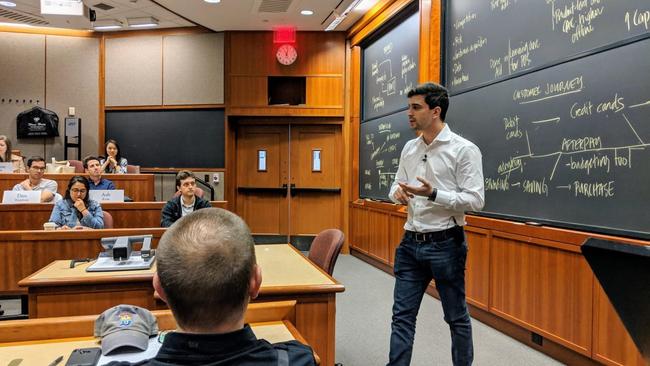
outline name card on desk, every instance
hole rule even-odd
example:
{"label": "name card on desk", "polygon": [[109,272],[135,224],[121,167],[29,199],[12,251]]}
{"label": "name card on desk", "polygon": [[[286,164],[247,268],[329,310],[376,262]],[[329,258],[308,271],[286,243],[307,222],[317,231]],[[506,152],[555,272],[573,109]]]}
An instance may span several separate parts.
{"label": "name card on desk", "polygon": [[12,162],[0,162],[0,173],[13,173],[14,169],[13,164]]}
{"label": "name card on desk", "polygon": [[124,202],[124,190],[89,190],[89,198],[98,202]]}
{"label": "name card on desk", "polygon": [[41,191],[4,191],[2,202],[4,204],[15,204],[36,203],[40,203],[41,195]]}

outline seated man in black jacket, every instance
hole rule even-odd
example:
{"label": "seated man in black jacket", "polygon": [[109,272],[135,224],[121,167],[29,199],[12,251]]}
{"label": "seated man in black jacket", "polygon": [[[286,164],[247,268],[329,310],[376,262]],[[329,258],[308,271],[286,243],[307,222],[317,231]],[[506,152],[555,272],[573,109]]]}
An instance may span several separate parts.
{"label": "seated man in black jacket", "polygon": [[168,227],[182,217],[196,210],[211,207],[210,202],[195,195],[196,181],[195,175],[191,171],[183,170],[176,175],[176,185],[177,191],[181,193],[176,195],[167,202],[162,211],[161,220],[161,227]]}
{"label": "seated man in black jacket", "polygon": [[[156,252],[157,271],[153,279],[153,286],[162,299],[168,304],[177,323],[177,330],[166,334],[162,345],[155,358],[137,363],[136,365],[193,365],[232,366],[289,365],[293,366],[316,365],[311,348],[296,341],[291,341],[272,344],[265,340],[257,339],[249,325],[244,323],[244,315],[250,300],[256,298],[262,281],[261,269],[256,263],[254,244],[250,230],[240,217],[223,209],[209,208],[185,216],[167,230],[161,238]],[[108,365],[129,365],[115,362]]]}

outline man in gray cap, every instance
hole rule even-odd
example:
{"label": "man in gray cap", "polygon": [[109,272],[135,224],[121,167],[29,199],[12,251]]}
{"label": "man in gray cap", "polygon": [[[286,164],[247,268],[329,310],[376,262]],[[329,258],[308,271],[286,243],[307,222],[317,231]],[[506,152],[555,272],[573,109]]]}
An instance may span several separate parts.
{"label": "man in gray cap", "polygon": [[[249,325],[244,323],[244,317],[249,301],[257,297],[262,280],[261,269],[256,263],[254,244],[249,228],[240,217],[223,209],[206,208],[184,216],[173,224],[164,234],[160,240],[156,254],[157,270],[153,280],[154,287],[160,296],[169,306],[177,323],[178,329],[165,335],[163,343],[155,358],[137,363],[137,365],[212,365],[217,366],[290,365],[295,366],[316,365],[311,348],[296,341],[292,341],[273,344],[256,338]],[[109,365],[128,365],[128,363],[112,363]]]}

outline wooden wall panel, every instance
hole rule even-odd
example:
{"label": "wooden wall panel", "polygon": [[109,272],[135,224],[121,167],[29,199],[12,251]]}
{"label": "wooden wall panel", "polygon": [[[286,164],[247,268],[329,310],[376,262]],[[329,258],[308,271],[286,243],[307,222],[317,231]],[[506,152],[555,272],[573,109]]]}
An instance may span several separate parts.
{"label": "wooden wall panel", "polygon": [[268,105],[267,94],[267,77],[263,76],[230,76],[230,102],[229,106],[249,107],[260,106],[264,106]]}
{"label": "wooden wall panel", "polygon": [[489,307],[489,283],[490,277],[485,274],[490,274],[490,236],[487,230],[472,228],[470,227],[465,230],[467,243],[469,248],[466,265],[466,293],[467,301],[472,304],[487,311]]}
{"label": "wooden wall panel", "polygon": [[[46,52],[46,82],[47,108],[56,112],[60,120],[60,125],[63,125],[64,117],[68,115],[68,107],[76,107],[76,116],[82,119],[82,147],[81,156],[95,155],[100,145],[97,137],[99,109],[99,38],[80,37],[48,36]],[[64,155],[63,138],[59,139],[54,139],[54,143],[47,149],[52,155],[62,159]],[[72,157],[76,158],[76,148],[70,151]],[[64,135],[63,127],[60,127],[60,134]]]}
{"label": "wooden wall panel", "polygon": [[404,224],[406,220],[405,215],[390,215],[389,220],[389,233],[388,252],[389,256],[387,265],[388,264],[392,266],[394,264],[396,248],[398,247],[404,234]]}
{"label": "wooden wall panel", "polygon": [[158,35],[137,37],[109,38],[105,39],[105,106],[129,106],[162,105],[162,36]]}
{"label": "wooden wall panel", "polygon": [[319,77],[315,76],[306,78],[306,105],[311,106],[326,106],[330,107],[343,108],[344,100],[343,78],[339,77]]}
{"label": "wooden wall panel", "polygon": [[168,105],[197,104],[224,104],[224,33],[206,33],[202,34],[171,35],[163,37],[163,104]]}
{"label": "wooden wall panel", "polygon": [[[2,68],[0,75],[0,99],[4,99],[0,104],[0,133],[9,137],[13,144],[13,148],[21,150],[22,156],[40,155],[44,154],[43,139],[24,139],[18,141],[16,135],[16,116],[21,112],[38,105],[44,108],[46,104],[45,83],[45,48],[46,36],[41,34],[28,34],[0,32],[0,64]],[[48,143],[53,139],[47,139]]]}
{"label": "wooden wall panel", "polygon": [[291,199],[291,206],[290,210],[291,220],[291,230],[290,235],[315,235],[323,230],[333,228],[340,228],[342,223],[341,216],[342,212],[340,195],[335,193],[300,192]]}
{"label": "wooden wall panel", "polygon": [[551,243],[547,242],[536,244],[537,240],[505,233],[493,233],[490,269],[490,311],[519,325],[539,333],[580,353],[587,355],[591,353],[592,286],[593,276],[587,263],[579,253],[553,248]]}
{"label": "wooden wall panel", "polygon": [[646,364],[631,338],[625,329],[620,319],[599,283],[595,279],[594,284],[594,328],[593,337],[594,341],[593,350],[593,358],[607,365],[619,365],[642,366]]}
{"label": "wooden wall panel", "polygon": [[[295,46],[299,55],[294,64],[286,66],[278,63],[275,54],[280,45],[274,44],[272,32],[229,32],[227,37],[229,50],[228,55],[229,103],[226,110],[229,115],[256,116],[344,116],[345,54],[345,34],[338,32],[298,32]],[[306,76],[306,99],[304,105],[294,106],[269,106],[267,94],[267,76]]]}
{"label": "wooden wall panel", "polygon": [[389,216],[377,211],[371,210],[369,212],[369,246],[368,254],[373,257],[385,263],[389,261],[390,246],[384,244],[389,241]]}
{"label": "wooden wall panel", "polygon": [[364,209],[352,206],[351,209],[351,220],[350,228],[353,238],[350,242],[350,246],[366,254],[368,253],[369,247],[369,234],[371,230],[375,230],[377,228],[370,228],[369,223],[369,211]]}
{"label": "wooden wall panel", "polygon": [[231,32],[230,71],[231,75],[285,75],[302,76],[322,74],[337,74],[342,76],[344,72],[345,44],[345,34],[341,32],[297,32],[295,47],[298,53],[298,58],[293,65],[285,66],[278,63],[276,59],[275,54],[280,45],[273,43],[273,32]]}

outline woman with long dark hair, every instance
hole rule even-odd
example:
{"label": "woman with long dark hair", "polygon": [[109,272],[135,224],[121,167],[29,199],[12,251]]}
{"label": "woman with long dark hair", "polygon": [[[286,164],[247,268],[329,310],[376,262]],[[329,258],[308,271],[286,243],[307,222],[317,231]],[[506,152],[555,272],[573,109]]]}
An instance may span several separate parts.
{"label": "woman with long dark hair", "polygon": [[115,174],[123,174],[127,173],[127,159],[121,156],[121,151],[118,144],[116,140],[112,139],[108,139],[105,144],[105,149],[106,157],[100,160],[101,167],[102,169],[102,173]]}
{"label": "woman with long dark hair", "polygon": [[90,200],[88,196],[89,188],[88,180],[82,176],[73,176],[70,180],[63,200],[59,201],[55,204],[52,212],[49,221],[57,224],[57,229],[67,230],[68,229],[78,229],[89,228],[100,229],[104,228],[103,212],[99,203],[93,200]]}
{"label": "woman with long dark hair", "polygon": [[19,156],[12,154],[12,146],[11,141],[8,137],[4,135],[0,135],[0,162],[13,162],[13,173],[25,173],[26,171],[23,159]]}

